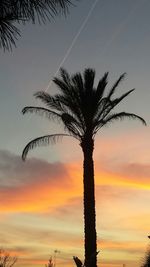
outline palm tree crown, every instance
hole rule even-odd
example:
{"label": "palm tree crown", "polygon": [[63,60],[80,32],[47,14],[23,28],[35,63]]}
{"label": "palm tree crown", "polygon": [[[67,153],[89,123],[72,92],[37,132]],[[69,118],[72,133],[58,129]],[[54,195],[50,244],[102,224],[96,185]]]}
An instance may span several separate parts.
{"label": "palm tree crown", "polygon": [[57,86],[61,93],[52,96],[45,92],[39,92],[35,93],[35,97],[41,100],[46,106],[46,108],[42,107],[38,107],[28,106],[22,110],[23,114],[28,113],[35,113],[39,115],[44,115],[50,119],[56,120],[63,123],[64,129],[68,134],[55,134],[39,137],[29,142],[23,151],[22,155],[23,161],[26,158],[28,151],[39,145],[47,144],[50,142],[56,142],[60,138],[64,136],[71,136],[75,138],[79,141],[81,145],[86,141],[86,137],[90,136],[93,140],[97,132],[104,126],[116,120],[121,120],[125,118],[137,119],[141,121],[145,126],[146,124],[145,120],[139,116],[133,113],[121,112],[117,113],[113,112],[114,108],[126,97],[132,92],[134,91],[134,89],[130,90],[119,97],[114,99],[114,94],[119,84],[125,77],[125,73],[121,75],[106,95],[105,94],[106,86],[108,82],[108,72],[100,79],[96,88],[94,86],[95,71],[89,68],[84,71],[83,75],[77,73],[71,77],[65,69],[61,68],[60,71],[60,78],[55,77],[53,81]]}

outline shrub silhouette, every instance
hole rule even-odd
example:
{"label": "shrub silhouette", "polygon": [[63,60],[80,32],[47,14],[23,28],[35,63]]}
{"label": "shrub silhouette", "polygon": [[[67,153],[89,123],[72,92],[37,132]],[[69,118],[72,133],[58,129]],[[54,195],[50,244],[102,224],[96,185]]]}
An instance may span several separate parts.
{"label": "shrub silhouette", "polygon": [[143,262],[141,266],[142,267],[150,267],[150,246],[149,246],[145,254],[145,256],[143,260]]}
{"label": "shrub silhouette", "polygon": [[14,257],[9,254],[10,253],[2,249],[0,249],[0,267],[13,267],[17,260],[17,257],[14,256]]}

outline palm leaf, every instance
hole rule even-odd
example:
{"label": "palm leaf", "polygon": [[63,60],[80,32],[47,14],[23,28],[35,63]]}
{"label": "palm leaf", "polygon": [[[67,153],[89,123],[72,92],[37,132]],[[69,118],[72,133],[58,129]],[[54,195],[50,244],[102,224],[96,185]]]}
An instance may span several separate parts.
{"label": "palm leaf", "polygon": [[24,149],[22,153],[22,158],[25,162],[25,160],[29,151],[37,147],[38,146],[42,146],[47,145],[51,143],[52,144],[54,144],[65,136],[69,136],[71,135],[63,134],[53,134],[51,135],[47,135],[39,137],[35,139],[34,139],[27,144]]}
{"label": "palm leaf", "polygon": [[146,121],[141,117],[133,113],[121,112],[120,113],[112,114],[104,119],[103,121],[103,125],[105,125],[110,122],[112,122],[116,120],[122,120],[126,118],[131,119],[137,119],[142,122],[142,125],[143,123],[146,127]]}
{"label": "palm leaf", "polygon": [[136,89],[133,89],[129,90],[129,91],[125,93],[121,96],[120,97],[113,100],[112,102],[114,107],[119,104],[122,100],[135,90]]}
{"label": "palm leaf", "polygon": [[60,103],[59,99],[59,95],[55,95],[54,97],[45,92],[41,91],[37,92],[33,95],[38,99],[39,99],[45,104],[49,107],[53,109],[55,109],[61,112],[64,112],[65,111],[64,106]]}
{"label": "palm leaf", "polygon": [[73,5],[72,0],[45,0],[45,4],[47,4],[52,12],[56,15],[62,13],[66,14],[67,12],[68,14],[68,9],[70,5]]}
{"label": "palm leaf", "polygon": [[63,95],[68,95],[68,94],[70,90],[70,86],[67,85],[62,79],[55,77],[54,76],[53,81],[57,86],[59,90],[63,93],[65,94]]}
{"label": "palm leaf", "polygon": [[87,92],[92,91],[94,84],[95,74],[95,70],[90,68],[86,68],[88,69],[85,69],[84,74],[84,86],[85,90],[89,91]]}
{"label": "palm leaf", "polygon": [[68,71],[63,68],[60,68],[60,75],[65,83],[68,85],[70,85],[70,76],[68,72],[66,72]]}
{"label": "palm leaf", "polygon": [[100,100],[99,104],[98,111],[97,115],[95,119],[95,123],[97,124],[97,118],[98,120],[101,116],[101,120],[102,119],[104,120],[105,118],[111,111],[116,106],[126,97],[136,89],[131,89],[120,97],[113,100],[109,100],[111,99],[107,97]]}
{"label": "palm leaf", "polygon": [[82,105],[80,98],[76,92],[76,95],[74,91],[72,91],[71,96],[69,92],[69,94],[65,96],[60,94],[61,95],[56,95],[56,99],[60,104],[63,108],[63,113],[68,113],[74,116],[76,119],[82,126],[84,129],[84,121],[82,111],[81,109]]}
{"label": "palm leaf", "polygon": [[72,75],[71,79],[73,83],[75,90],[76,88],[75,93],[81,95],[79,96],[83,95],[84,90],[84,86],[82,76],[80,73],[76,73],[75,75]]}
{"label": "palm leaf", "polygon": [[130,90],[122,95],[122,96],[113,100],[110,100],[110,98],[106,98],[107,102],[106,100],[104,107],[103,108],[102,114],[101,114],[103,119],[105,119],[105,118],[115,107],[116,106],[126,97],[136,89],[132,89]]}
{"label": "palm leaf", "polygon": [[83,130],[81,125],[80,124],[74,117],[67,113],[63,113],[61,117],[64,124],[66,130],[67,129],[73,136],[73,137],[79,140],[81,140],[81,135],[83,134]]}
{"label": "palm leaf", "polygon": [[107,111],[108,112],[109,110],[112,106],[112,101],[106,97],[103,98],[102,97],[97,105],[97,108],[94,115],[93,120],[95,126],[99,120],[100,119],[104,117]]}
{"label": "palm leaf", "polygon": [[126,73],[123,73],[115,83],[111,89],[107,97],[110,98],[111,98],[111,97],[114,93],[116,89],[122,80],[124,80],[124,79],[126,75]]}
{"label": "palm leaf", "polygon": [[99,120],[95,126],[93,133],[93,135],[97,135],[96,134],[99,130],[101,128],[104,126],[105,126],[109,123],[113,122],[117,120],[122,120],[126,118],[131,119],[136,119],[142,122],[142,125],[143,123],[146,127],[146,121],[141,117],[133,113],[121,112],[120,113],[112,114],[108,116],[104,120],[102,119]]}
{"label": "palm leaf", "polygon": [[[32,20],[33,23],[35,23],[36,19],[36,17],[39,22],[39,23],[44,22],[44,24],[46,20],[50,20],[50,18],[62,13],[66,14],[68,11],[69,5],[71,4],[71,0],[26,0],[9,0],[11,6],[16,15],[20,17],[20,16],[26,20]],[[3,0],[5,2],[6,0],[5,1]]]}
{"label": "palm leaf", "polygon": [[[83,107],[85,102],[84,99],[83,88],[83,84],[81,75],[78,73],[77,73],[70,77],[70,76],[66,70],[62,68],[61,67],[60,74],[61,78],[54,77],[53,82],[54,80],[54,82],[63,94],[57,95],[56,97],[62,105],[62,106],[66,108],[66,112],[70,112],[81,122],[83,127],[84,127],[84,118],[83,113],[84,107]],[[85,105],[86,107],[87,109],[87,105]]]}
{"label": "palm leaf", "polygon": [[102,79],[99,80],[98,85],[96,90],[96,94],[95,95],[98,102],[101,98],[102,98],[107,84],[108,72],[106,72],[102,78]]}
{"label": "palm leaf", "polygon": [[13,25],[13,18],[12,20],[11,15],[8,15],[0,19],[0,48],[3,48],[5,52],[5,50],[12,50],[12,46],[16,46],[16,41],[20,35],[20,31]]}
{"label": "palm leaf", "polygon": [[20,32],[18,28],[13,25],[16,22],[22,22],[24,23],[28,21],[32,21],[34,24],[37,20],[40,23],[44,23],[48,20],[49,20],[55,16],[61,14],[61,13],[66,15],[68,13],[69,7],[72,3],[72,0],[1,0],[0,7],[0,48],[2,48],[5,50],[12,50],[12,46],[16,46],[16,42],[19,36],[20,36]]}
{"label": "palm leaf", "polygon": [[45,118],[52,119],[56,119],[60,120],[61,118],[60,114],[57,113],[48,109],[42,107],[38,107],[29,106],[25,107],[24,107],[22,111],[23,114],[29,113],[33,113],[37,114],[41,116],[45,115],[47,117]]}

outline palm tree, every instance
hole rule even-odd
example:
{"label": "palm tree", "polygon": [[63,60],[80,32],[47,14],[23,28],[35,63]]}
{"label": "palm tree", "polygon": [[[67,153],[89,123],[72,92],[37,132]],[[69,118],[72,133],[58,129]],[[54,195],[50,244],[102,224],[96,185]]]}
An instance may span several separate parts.
{"label": "palm tree", "polygon": [[12,45],[16,45],[16,41],[19,36],[20,36],[20,32],[18,28],[13,24],[17,22],[19,23],[22,22],[24,23],[28,21],[33,21],[31,22],[35,23],[37,19],[40,22],[46,22],[47,18],[49,20],[53,17],[60,14],[60,13],[64,13],[68,12],[68,8],[69,6],[72,2],[72,0],[1,0],[0,3],[0,48],[2,48],[5,50],[10,50],[12,49]]}
{"label": "palm tree", "polygon": [[125,118],[138,119],[146,126],[145,120],[136,114],[124,112],[114,113],[113,110],[121,101],[131,93],[134,89],[127,92],[117,98],[114,98],[114,94],[119,84],[124,78],[126,74],[122,74],[109,91],[107,94],[105,92],[108,76],[108,72],[100,79],[96,88],[94,86],[95,71],[89,68],[84,71],[83,75],[77,73],[72,76],[70,76],[66,70],[62,68],[60,71],[60,78],[55,77],[53,81],[61,92],[53,96],[52,96],[45,92],[36,92],[35,97],[41,100],[47,107],[43,107],[27,106],[22,110],[23,114],[28,113],[35,113],[39,115],[44,115],[49,119],[60,121],[64,127],[64,130],[68,133],[46,135],[35,139],[28,143],[24,149],[22,155],[22,159],[25,160],[28,152],[37,146],[54,143],[64,136],[71,136],[78,140],[83,152],[83,172],[84,202],[84,230],[85,238],[84,242],[85,246],[85,267],[97,267],[97,245],[95,199],[94,172],[93,152],[94,148],[94,141],[96,133],[103,127],[116,120],[121,120]]}

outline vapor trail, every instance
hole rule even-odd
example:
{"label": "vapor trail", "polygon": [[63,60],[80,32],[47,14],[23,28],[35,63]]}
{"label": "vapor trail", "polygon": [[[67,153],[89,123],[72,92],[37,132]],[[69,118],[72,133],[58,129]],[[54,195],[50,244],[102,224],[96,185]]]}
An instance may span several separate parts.
{"label": "vapor trail", "polygon": [[[81,33],[85,27],[94,9],[96,5],[99,0],[95,0],[88,13],[82,24],[74,38],[67,51],[64,57],[60,63],[60,65],[58,67],[57,71],[56,71],[54,76],[56,76],[58,73],[60,69],[68,57],[72,49]],[[51,79],[48,85],[45,89],[44,91],[47,92],[52,83],[52,81]]]}

